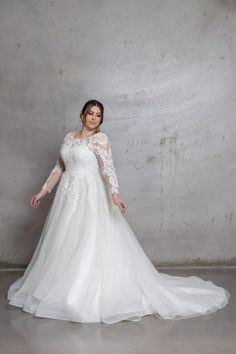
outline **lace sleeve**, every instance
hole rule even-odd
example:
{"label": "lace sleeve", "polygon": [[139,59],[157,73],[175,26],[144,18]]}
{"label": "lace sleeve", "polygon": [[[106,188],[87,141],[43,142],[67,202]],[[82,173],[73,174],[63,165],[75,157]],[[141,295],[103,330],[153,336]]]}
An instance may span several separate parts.
{"label": "lace sleeve", "polygon": [[92,143],[92,148],[98,159],[102,168],[103,175],[104,175],[108,182],[109,188],[110,191],[112,195],[116,193],[119,194],[119,186],[117,177],[113,161],[111,147],[109,140],[106,134],[101,132],[100,133],[96,135],[95,139],[92,140],[91,145]]}
{"label": "lace sleeve", "polygon": [[[46,190],[48,193],[52,193],[51,192],[54,187],[58,182],[59,181],[62,174],[65,170],[65,166],[63,161],[60,155],[59,156],[56,161],[56,163],[50,173],[47,179],[44,184],[43,183],[42,189]],[[65,141],[69,134],[68,132],[64,138],[63,142]]]}
{"label": "lace sleeve", "polygon": [[48,193],[52,193],[51,192],[54,187],[58,182],[60,179],[62,172],[63,174],[64,168],[64,164],[60,156],[57,160],[55,165],[51,171],[46,181],[42,187],[42,189],[45,189]]}

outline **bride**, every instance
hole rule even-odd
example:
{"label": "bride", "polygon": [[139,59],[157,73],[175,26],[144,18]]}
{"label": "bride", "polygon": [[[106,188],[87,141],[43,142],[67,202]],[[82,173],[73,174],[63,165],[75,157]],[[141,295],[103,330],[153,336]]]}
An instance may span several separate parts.
{"label": "bride", "polygon": [[32,258],[23,275],[9,286],[7,297],[9,303],[37,316],[79,322],[96,322],[113,323],[124,320],[137,321],[143,316],[152,314],[159,318],[177,320],[213,313],[227,305],[230,297],[228,290],[195,276],[181,277],[158,272],[147,256],[124,216],[127,206],[120,196],[117,176],[115,171],[109,139],[106,133],[99,131],[103,120],[104,109],[102,104],[94,99],[85,103],[80,115],[83,124],[81,131],[69,132],[65,135],[56,163],[40,192],[32,197],[30,205],[34,208],[38,207],[44,197],[51,192],[54,186],[59,182],[54,199],[49,211],[38,243]]}

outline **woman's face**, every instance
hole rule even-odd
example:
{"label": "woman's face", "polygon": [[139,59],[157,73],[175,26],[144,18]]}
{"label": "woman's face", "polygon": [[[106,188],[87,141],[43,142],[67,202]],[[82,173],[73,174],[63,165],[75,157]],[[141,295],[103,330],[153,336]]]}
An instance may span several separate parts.
{"label": "woman's face", "polygon": [[98,106],[94,106],[90,108],[90,109],[87,113],[85,119],[85,125],[87,129],[92,130],[96,129],[96,127],[100,124],[101,118],[101,112],[99,107]]}

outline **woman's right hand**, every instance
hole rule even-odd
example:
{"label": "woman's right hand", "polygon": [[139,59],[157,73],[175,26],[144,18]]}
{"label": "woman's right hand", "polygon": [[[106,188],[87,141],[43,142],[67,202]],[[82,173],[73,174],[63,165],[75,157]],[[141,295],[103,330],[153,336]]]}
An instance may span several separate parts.
{"label": "woman's right hand", "polygon": [[31,207],[35,208],[38,207],[41,201],[47,193],[45,190],[41,190],[40,192],[32,197],[30,202],[31,206]]}

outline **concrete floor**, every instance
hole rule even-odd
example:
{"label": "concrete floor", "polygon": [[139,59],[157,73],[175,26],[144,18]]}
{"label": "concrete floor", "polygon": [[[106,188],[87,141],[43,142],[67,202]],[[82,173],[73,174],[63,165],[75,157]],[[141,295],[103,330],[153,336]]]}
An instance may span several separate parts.
{"label": "concrete floor", "polygon": [[211,315],[190,319],[174,321],[168,320],[161,320],[153,316],[144,316],[140,322],[129,322],[125,321],[111,325],[99,323],[85,324],[50,319],[38,318],[15,307],[7,304],[6,294],[9,285],[22,274],[22,271],[0,271],[0,289],[1,293],[0,312],[0,354],[39,354],[43,353],[58,354],[80,354],[155,354],[236,354],[236,303],[235,299],[236,287],[235,283],[236,269],[190,269],[186,270],[180,269],[159,269],[161,272],[182,276],[197,275],[206,280],[211,280],[217,284],[228,289],[231,295],[230,301],[227,307]]}

